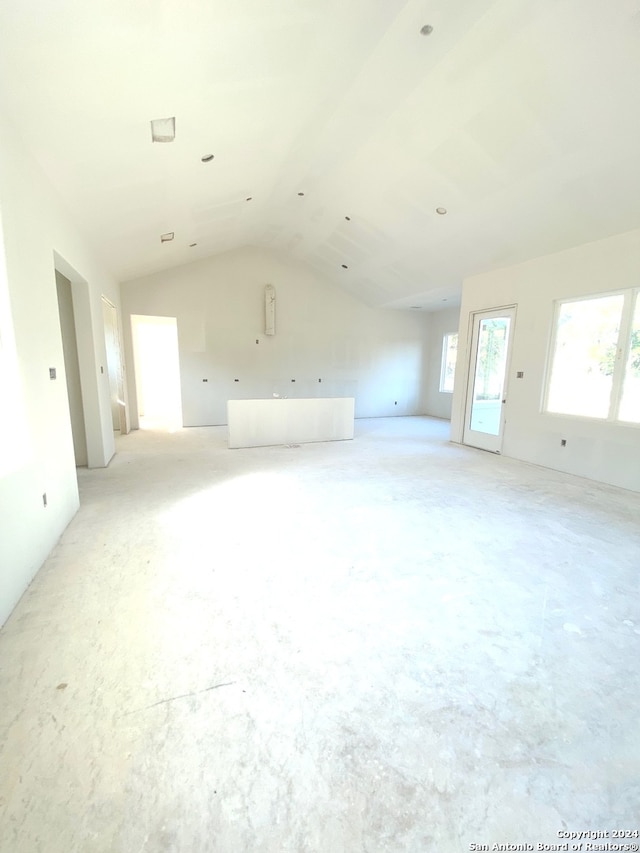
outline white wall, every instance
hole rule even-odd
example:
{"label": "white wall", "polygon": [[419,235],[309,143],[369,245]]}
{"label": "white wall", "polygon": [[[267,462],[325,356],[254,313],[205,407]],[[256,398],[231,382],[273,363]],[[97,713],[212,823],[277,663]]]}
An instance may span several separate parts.
{"label": "white wall", "polygon": [[[177,317],[184,425],[225,424],[227,399],[286,397],[356,397],[356,417],[424,414],[427,329],[424,314],[370,308],[326,282],[311,270],[260,249],[245,248],[122,284],[122,305],[126,317],[127,363],[132,364],[130,317],[134,314]],[[264,284],[276,286],[276,335],[265,336]]]}
{"label": "white wall", "polygon": [[[110,414],[108,378],[99,368],[106,363],[100,297],[103,292],[118,304],[120,288],[95,259],[54,192],[13,131],[6,116],[0,112],[0,208],[7,266],[0,270],[0,289],[7,298],[9,311],[2,319],[2,339],[8,341],[16,359],[4,389],[0,422],[0,444],[10,448],[10,463],[0,468],[0,622],[4,622],[78,507],[78,494],[56,291],[55,265],[72,282],[74,309],[87,319],[78,335],[89,465],[106,465],[115,450]],[[48,368],[55,367],[59,378],[51,381]],[[18,437],[12,425],[23,423]],[[46,491],[48,506],[44,508],[42,496]]]}
{"label": "white wall", "polygon": [[429,339],[425,413],[435,417],[451,419],[452,401],[453,396],[451,392],[441,392],[440,387],[443,339],[445,334],[458,332],[460,311],[458,306],[427,314],[427,326]]}
{"label": "white wall", "polygon": [[[462,441],[465,391],[467,387],[471,312],[516,304],[517,311],[508,390],[503,454],[633,490],[640,490],[640,428],[575,417],[542,413],[542,400],[554,315],[554,300],[640,286],[640,230],[635,230],[521,264],[470,278],[464,282],[460,321],[460,340],[452,416],[452,440]],[[515,379],[516,371],[524,371],[524,379]],[[559,445],[562,438],[567,440],[566,448]]]}

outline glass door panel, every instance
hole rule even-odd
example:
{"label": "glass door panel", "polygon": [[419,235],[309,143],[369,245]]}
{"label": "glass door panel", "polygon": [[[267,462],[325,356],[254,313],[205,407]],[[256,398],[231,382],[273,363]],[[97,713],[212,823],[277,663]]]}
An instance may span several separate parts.
{"label": "glass door panel", "polygon": [[506,386],[511,330],[515,314],[514,308],[500,311],[482,312],[474,315],[474,324],[472,340],[470,380],[467,398],[467,408],[465,422],[464,443],[496,452],[501,450],[504,421],[504,409],[506,401]]}

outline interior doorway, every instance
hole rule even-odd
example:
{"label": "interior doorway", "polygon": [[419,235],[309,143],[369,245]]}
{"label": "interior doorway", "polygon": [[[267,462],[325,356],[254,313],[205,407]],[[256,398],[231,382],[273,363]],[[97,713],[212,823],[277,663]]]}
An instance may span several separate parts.
{"label": "interior doorway", "polygon": [[137,402],[141,428],[176,429],[182,427],[182,412],[177,318],[143,315],[132,315],[131,319]]}
{"label": "interior doorway", "polygon": [[102,303],[105,335],[106,355],[110,394],[112,423],[114,432],[119,432],[123,435],[127,433],[124,391],[123,362],[122,358],[118,325],[117,309],[113,303],[102,295]]}
{"label": "interior doorway", "polygon": [[467,394],[463,443],[496,453],[501,452],[504,430],[507,395],[507,383],[511,344],[515,319],[515,306],[505,308],[474,313],[473,318],[469,379]]}
{"label": "interior doorway", "polygon": [[75,460],[76,467],[84,467],[88,465],[87,441],[83,399],[81,383],[74,307],[73,302],[71,281],[56,269],[55,273],[58,307],[63,350],[67,392]]}

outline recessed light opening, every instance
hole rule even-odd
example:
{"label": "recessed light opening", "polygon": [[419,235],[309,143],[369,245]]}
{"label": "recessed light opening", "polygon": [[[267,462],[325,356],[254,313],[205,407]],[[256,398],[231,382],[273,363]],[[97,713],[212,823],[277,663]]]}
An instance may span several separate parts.
{"label": "recessed light opening", "polygon": [[436,209],[436,213],[440,215],[444,215],[447,213],[447,209],[443,207],[437,207]]}
{"label": "recessed light opening", "polygon": [[151,121],[152,141],[164,143],[171,142],[175,139],[175,117],[170,117]]}
{"label": "recessed light opening", "polygon": [[162,234],[160,238],[162,243],[172,241],[174,238],[174,232],[168,232],[164,234]]}
{"label": "recessed light opening", "polygon": [[214,155],[212,154],[208,154],[201,157],[201,161],[204,163],[210,162],[214,159]]}

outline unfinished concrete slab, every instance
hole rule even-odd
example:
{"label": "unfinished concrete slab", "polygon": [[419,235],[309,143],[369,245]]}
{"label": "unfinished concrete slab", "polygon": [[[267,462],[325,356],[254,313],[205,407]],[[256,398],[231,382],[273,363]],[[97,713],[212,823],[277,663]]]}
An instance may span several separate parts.
{"label": "unfinished concrete slab", "polygon": [[355,441],[227,451],[225,427],[137,433],[118,439],[118,453],[107,470],[80,471],[82,507],[0,634],[2,673],[0,711],[0,849],[5,853],[92,853],[182,851],[193,853],[357,853],[460,853],[474,844],[563,842],[558,832],[636,828],[640,805],[640,734],[638,724],[640,495],[448,443],[448,423],[424,417],[357,421]]}

